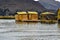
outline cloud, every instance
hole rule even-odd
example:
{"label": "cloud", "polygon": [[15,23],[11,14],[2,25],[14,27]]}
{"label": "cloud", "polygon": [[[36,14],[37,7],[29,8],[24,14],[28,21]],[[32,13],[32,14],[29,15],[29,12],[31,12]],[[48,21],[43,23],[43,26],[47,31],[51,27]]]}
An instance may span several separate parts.
{"label": "cloud", "polygon": [[60,0],[54,0],[59,2],[60,2]]}
{"label": "cloud", "polygon": [[33,0],[36,1],[40,1],[38,0]]}

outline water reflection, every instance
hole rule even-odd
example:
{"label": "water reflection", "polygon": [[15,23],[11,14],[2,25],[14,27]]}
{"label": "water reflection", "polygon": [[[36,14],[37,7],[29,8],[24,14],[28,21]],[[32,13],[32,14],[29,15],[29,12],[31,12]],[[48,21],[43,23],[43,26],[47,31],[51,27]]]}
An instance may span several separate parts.
{"label": "water reflection", "polygon": [[[40,39],[41,38],[45,40],[45,39],[48,40],[48,39],[51,40],[55,38],[57,40],[58,40],[58,39],[60,36],[57,36],[60,35],[60,29],[57,27],[57,23],[56,24],[45,24],[45,23],[41,24],[40,22],[19,22],[19,23],[16,23],[15,20],[0,20],[0,40],[30,40],[30,39],[32,40],[32,39],[35,39],[36,38],[36,39]],[[59,26],[60,24],[58,24]],[[31,39],[31,38],[33,38]],[[52,35],[52,36],[51,36]]]}
{"label": "water reflection", "polygon": [[58,23],[58,28],[60,28],[60,23]]}
{"label": "water reflection", "polygon": [[14,22],[17,24],[25,24],[23,23],[31,24],[35,24],[40,22]]}

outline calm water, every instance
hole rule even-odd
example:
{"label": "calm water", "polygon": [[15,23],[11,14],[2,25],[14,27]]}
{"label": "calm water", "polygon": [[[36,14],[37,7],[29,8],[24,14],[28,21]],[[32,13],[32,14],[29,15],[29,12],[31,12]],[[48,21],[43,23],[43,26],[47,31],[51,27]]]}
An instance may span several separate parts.
{"label": "calm water", "polygon": [[28,22],[17,24],[16,25],[15,20],[8,20],[4,19],[6,20],[0,19],[0,40],[60,40],[60,31],[59,27],[60,25],[56,24],[58,23],[54,24],[41,24],[40,22],[36,23],[26,23]]}

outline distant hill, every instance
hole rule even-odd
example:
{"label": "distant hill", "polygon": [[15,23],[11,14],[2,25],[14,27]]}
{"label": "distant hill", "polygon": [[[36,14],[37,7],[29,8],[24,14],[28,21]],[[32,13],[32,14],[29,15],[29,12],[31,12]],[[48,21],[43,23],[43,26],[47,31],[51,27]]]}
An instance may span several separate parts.
{"label": "distant hill", "polygon": [[[3,7],[4,8],[8,7],[12,8],[16,5],[18,5],[23,2],[25,2],[26,5],[26,2],[32,3],[33,0],[0,0],[0,8]],[[60,8],[60,2],[58,2],[54,0],[39,0],[38,6],[40,2],[40,5],[42,5],[47,9],[52,9],[56,10],[56,9]],[[35,3],[34,5],[36,5]],[[17,6],[16,7],[17,9]]]}
{"label": "distant hill", "polygon": [[56,12],[57,9],[60,8],[60,3],[53,0],[40,0],[36,2],[32,0],[0,0],[0,7],[1,11],[0,9],[0,15],[15,15],[13,14],[17,11],[29,11],[27,10],[32,11],[38,11],[39,13],[45,11],[49,10],[50,11],[54,10],[52,11],[55,12]]}
{"label": "distant hill", "polygon": [[8,9],[9,11],[6,10],[7,12],[8,13],[4,12],[5,14],[3,15],[8,14],[10,13],[8,12],[12,13],[10,12],[15,13],[17,11],[28,11],[28,10],[41,12],[47,9],[37,1],[38,2],[36,2],[32,0],[0,0],[0,8],[4,9],[2,10]]}

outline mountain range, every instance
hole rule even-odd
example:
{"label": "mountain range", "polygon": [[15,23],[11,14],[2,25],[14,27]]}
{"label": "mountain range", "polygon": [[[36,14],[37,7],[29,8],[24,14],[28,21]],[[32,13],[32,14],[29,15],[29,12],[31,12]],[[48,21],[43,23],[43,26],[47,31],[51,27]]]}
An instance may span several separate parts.
{"label": "mountain range", "polygon": [[[30,11],[35,11],[42,12],[46,10],[49,11],[47,10],[56,12],[57,9],[60,8],[60,2],[58,2],[54,0],[41,0],[37,1],[31,0],[0,0],[0,14],[5,15],[6,14],[10,14],[13,13],[13,14],[17,11],[23,11],[21,10],[25,11],[32,10]],[[4,14],[2,13],[6,13]],[[1,8],[2,8],[2,9],[1,10]],[[5,12],[3,12],[3,11],[4,11]]]}
{"label": "mountain range", "polygon": [[40,13],[45,10],[47,9],[40,3],[39,2],[39,1],[27,0],[0,0],[0,14],[3,15],[11,15],[13,13],[14,14],[18,11],[36,11]]}
{"label": "mountain range", "polygon": [[[60,8],[60,2],[58,2],[54,0],[39,0],[39,3],[42,4],[46,9],[53,9],[53,10],[57,10],[58,8]],[[21,0],[0,0],[0,6],[5,5],[5,4],[9,4],[10,3],[14,5],[18,2],[19,3]],[[24,0],[25,2],[26,0]],[[32,1],[30,0],[30,1]],[[1,4],[3,4],[1,5]],[[22,0],[23,1],[23,0]]]}

